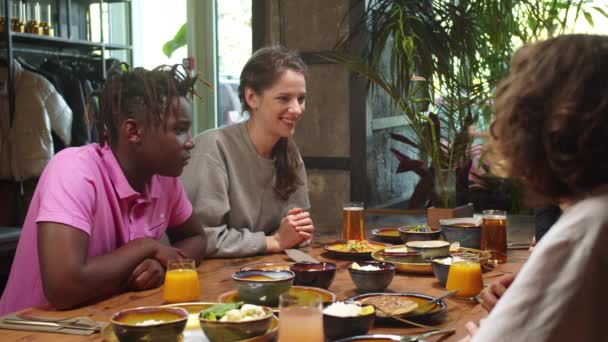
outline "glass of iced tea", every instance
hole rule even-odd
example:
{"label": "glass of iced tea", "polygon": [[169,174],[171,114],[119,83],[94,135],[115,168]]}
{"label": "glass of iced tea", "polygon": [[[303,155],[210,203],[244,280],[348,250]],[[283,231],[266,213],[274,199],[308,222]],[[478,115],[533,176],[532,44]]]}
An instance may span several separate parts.
{"label": "glass of iced tea", "polygon": [[321,297],[316,294],[308,294],[299,296],[295,296],[287,292],[279,295],[279,321],[278,342],[324,342],[323,324],[322,301]]}
{"label": "glass of iced tea", "polygon": [[482,271],[478,256],[465,255],[456,257],[450,266],[446,285],[446,289],[450,291],[455,290],[459,291],[453,296],[463,299],[472,300],[480,293],[483,288]]}
{"label": "glass of iced tea", "polygon": [[364,212],[364,202],[350,202],[344,204],[343,209],[343,240],[365,240]]}
{"label": "glass of iced tea", "polygon": [[169,260],[165,277],[163,291],[163,298],[165,302],[170,303],[191,302],[199,300],[200,294],[200,285],[198,275],[196,269],[194,260],[188,259]]}
{"label": "glass of iced tea", "polygon": [[482,218],[481,249],[490,251],[492,254],[489,262],[498,263],[505,263],[507,260],[507,219],[506,212],[502,210],[484,210]]}

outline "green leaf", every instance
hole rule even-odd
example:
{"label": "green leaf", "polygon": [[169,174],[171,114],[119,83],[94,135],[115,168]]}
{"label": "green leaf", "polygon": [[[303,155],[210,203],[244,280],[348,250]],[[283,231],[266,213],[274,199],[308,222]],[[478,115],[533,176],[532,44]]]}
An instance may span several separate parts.
{"label": "green leaf", "polygon": [[186,38],[186,31],[187,25],[183,24],[175,35],[172,40],[168,41],[164,44],[162,49],[164,53],[169,59],[173,53],[178,49],[183,46],[187,45]]}
{"label": "green leaf", "polygon": [[201,314],[204,319],[213,320],[218,320],[222,317],[229,311],[235,309],[239,309],[245,302],[234,302],[236,303],[216,304],[202,311]]}
{"label": "green leaf", "polygon": [[602,8],[595,6],[591,8],[595,9],[598,12],[602,14],[605,18],[608,18],[608,15]]}
{"label": "green leaf", "polygon": [[585,11],[584,10],[583,14],[588,23],[593,27],[594,26],[594,22],[592,16],[589,12]]}

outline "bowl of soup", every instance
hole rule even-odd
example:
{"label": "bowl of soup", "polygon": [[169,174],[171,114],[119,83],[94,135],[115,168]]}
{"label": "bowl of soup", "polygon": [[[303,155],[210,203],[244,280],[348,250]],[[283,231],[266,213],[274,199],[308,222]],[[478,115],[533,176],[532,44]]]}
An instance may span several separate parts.
{"label": "bowl of soup", "polygon": [[248,271],[241,271],[234,273],[232,277],[236,286],[241,300],[246,303],[267,306],[277,306],[280,294],[287,292],[292,287],[295,275],[292,271],[286,270],[275,271],[265,270],[250,270]]}
{"label": "bowl of soup", "polygon": [[185,309],[176,307],[139,307],[121,311],[113,315],[111,319],[112,328],[114,333],[121,342],[130,341],[177,341],[185,328],[189,314]]}
{"label": "bowl of soup", "polygon": [[457,241],[458,241],[461,247],[480,249],[481,235],[481,218],[461,218],[440,220],[440,223],[445,239],[451,243]]}

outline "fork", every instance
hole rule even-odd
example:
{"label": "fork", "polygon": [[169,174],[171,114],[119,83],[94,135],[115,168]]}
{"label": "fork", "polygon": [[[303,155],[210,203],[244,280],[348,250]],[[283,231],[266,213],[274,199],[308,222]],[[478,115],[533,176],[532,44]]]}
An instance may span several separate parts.
{"label": "fork", "polygon": [[401,337],[400,342],[410,342],[417,341],[423,338],[435,335],[444,334],[453,334],[455,331],[455,329],[451,328],[447,329],[440,329],[442,330],[437,329],[413,335],[403,336]]}

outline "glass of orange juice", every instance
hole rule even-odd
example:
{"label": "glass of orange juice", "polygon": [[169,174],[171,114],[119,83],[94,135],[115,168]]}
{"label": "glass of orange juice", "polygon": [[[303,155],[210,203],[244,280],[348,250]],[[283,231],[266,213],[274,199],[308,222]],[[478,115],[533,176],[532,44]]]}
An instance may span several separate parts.
{"label": "glass of orange juice", "polygon": [[457,290],[459,291],[453,295],[461,299],[474,300],[483,288],[482,271],[478,256],[470,256],[468,255],[455,257],[455,261],[453,261],[450,267],[447,280],[446,287],[450,291]]}
{"label": "glass of orange juice", "polygon": [[321,297],[316,294],[309,294],[298,296],[294,296],[288,292],[279,295],[279,316],[280,314],[278,337],[278,342],[324,342],[323,324],[322,301]]}
{"label": "glass of orange juice", "polygon": [[196,269],[194,260],[188,259],[169,260],[166,273],[163,290],[163,298],[165,302],[170,303],[189,302],[198,301],[200,296],[200,285],[198,275]]}

